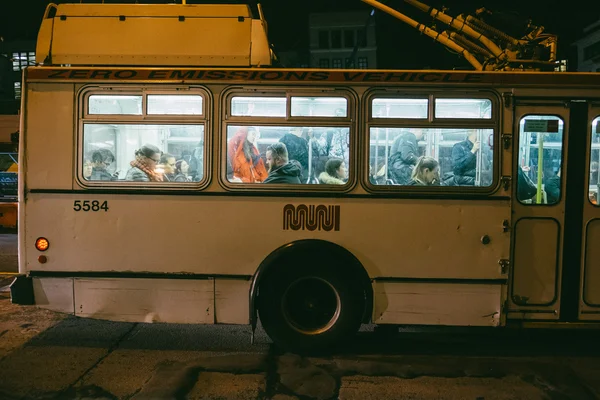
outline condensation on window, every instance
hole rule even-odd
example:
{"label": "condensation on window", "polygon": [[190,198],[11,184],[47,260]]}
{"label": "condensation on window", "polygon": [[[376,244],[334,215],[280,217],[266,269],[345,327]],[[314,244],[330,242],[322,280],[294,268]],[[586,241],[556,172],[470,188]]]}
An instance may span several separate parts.
{"label": "condensation on window", "polygon": [[[227,180],[232,183],[270,183],[268,177],[274,183],[343,185],[348,181],[350,141],[349,128],[343,126],[325,127],[299,126],[229,125],[226,130],[227,138],[226,158],[227,162]],[[273,152],[279,153],[283,147],[287,153],[287,160],[283,159],[273,160]]]}
{"label": "condensation on window", "polygon": [[369,181],[374,185],[419,186],[449,186],[488,187],[492,185],[494,161],[493,151],[494,129],[447,128],[371,127],[369,133]]}
{"label": "condensation on window", "polygon": [[592,122],[591,141],[590,166],[589,177],[589,199],[592,204],[599,206],[600,194],[600,176],[599,172],[600,160],[600,117],[596,117]]}
{"label": "condensation on window", "polygon": [[246,116],[269,117],[286,117],[286,111],[287,99],[284,97],[244,97],[236,96],[231,98],[231,116]]}
{"label": "condensation on window", "polygon": [[347,117],[348,107],[347,99],[342,97],[291,97],[291,116],[308,117]]}
{"label": "condensation on window", "polygon": [[148,95],[147,100],[147,113],[154,115],[202,115],[202,96],[198,95]]}
{"label": "condensation on window", "polygon": [[528,115],[519,121],[519,147],[517,171],[517,198],[522,204],[541,205],[550,205],[558,203],[561,198],[561,172],[563,141],[564,121],[557,116],[547,115]]}
{"label": "condensation on window", "polygon": [[492,103],[489,99],[445,98],[437,98],[435,101],[435,118],[446,119],[491,119],[492,115]]}
{"label": "condensation on window", "polygon": [[427,119],[428,113],[428,98],[378,98],[372,100],[372,118],[394,118],[417,119]]}
{"label": "condensation on window", "polygon": [[88,99],[88,114],[93,115],[143,115],[142,104],[142,95],[90,95]]}
{"label": "condensation on window", "polygon": [[167,183],[200,182],[204,175],[204,125],[97,123],[83,123],[83,155],[82,174],[84,179],[88,181],[115,182],[158,182]]}

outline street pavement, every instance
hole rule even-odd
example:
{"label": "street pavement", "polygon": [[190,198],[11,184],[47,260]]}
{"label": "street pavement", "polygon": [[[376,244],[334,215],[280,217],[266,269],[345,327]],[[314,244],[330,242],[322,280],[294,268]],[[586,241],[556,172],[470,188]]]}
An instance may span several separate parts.
{"label": "street pavement", "polygon": [[13,232],[4,230],[0,230],[0,281],[2,278],[2,273],[16,273],[18,270],[17,241],[17,234]]}
{"label": "street pavement", "polygon": [[404,329],[399,333],[385,331],[380,333],[367,326],[348,347],[333,355],[305,357],[283,352],[274,347],[261,329],[257,332],[255,344],[250,344],[250,328],[246,326],[218,326],[121,323],[77,318],[28,306],[12,305],[6,291],[0,293],[0,399],[314,399],[600,399],[600,355],[594,333],[580,332],[491,333],[487,331],[442,331],[422,328]]}

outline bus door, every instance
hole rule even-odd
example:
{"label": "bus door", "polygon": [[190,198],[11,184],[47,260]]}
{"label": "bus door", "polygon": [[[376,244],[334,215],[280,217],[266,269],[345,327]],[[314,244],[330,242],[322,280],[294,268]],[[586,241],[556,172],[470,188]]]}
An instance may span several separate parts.
{"label": "bus door", "polygon": [[[516,150],[513,154],[512,237],[512,255],[507,319],[516,320],[559,320],[568,321],[577,320],[577,308],[579,288],[581,221],[581,197],[583,189],[583,160],[587,119],[587,104],[578,102],[519,99],[515,103],[513,138]],[[579,237],[579,248],[573,241],[574,236]]]}
{"label": "bus door", "polygon": [[600,320],[600,195],[600,177],[599,173],[600,157],[600,102],[590,104],[588,116],[588,127],[586,161],[586,167],[584,194],[582,198],[583,202],[582,261],[579,318],[583,320]]}

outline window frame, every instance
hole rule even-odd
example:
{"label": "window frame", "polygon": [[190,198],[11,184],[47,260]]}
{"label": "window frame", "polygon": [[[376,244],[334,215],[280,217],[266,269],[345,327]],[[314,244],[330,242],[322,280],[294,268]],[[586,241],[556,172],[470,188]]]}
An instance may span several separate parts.
{"label": "window frame", "polygon": [[[346,193],[350,191],[356,186],[358,179],[355,152],[359,147],[356,120],[358,99],[354,92],[346,88],[312,88],[300,87],[278,88],[274,87],[267,89],[263,86],[253,87],[246,85],[242,88],[238,87],[231,87],[224,90],[221,95],[222,99],[221,122],[219,137],[219,170],[218,178],[222,187],[232,192],[239,192],[258,191],[271,193],[280,192],[321,192]],[[320,128],[326,127],[339,128],[347,128],[349,133],[349,152],[348,181],[343,185],[310,184],[302,183],[298,185],[280,184],[266,184],[230,182],[227,177],[227,135],[229,126],[285,127]],[[286,117],[268,117],[230,116],[231,99],[236,96],[251,97],[286,97]],[[333,117],[291,116],[291,97],[345,97],[347,102],[347,115],[343,117]]]}
{"label": "window frame", "polygon": [[[200,190],[206,188],[210,181],[210,172],[207,168],[210,163],[210,154],[211,138],[209,134],[211,123],[209,116],[211,115],[213,102],[211,92],[203,86],[175,86],[141,85],[105,84],[103,85],[84,85],[76,92],[76,125],[77,129],[76,140],[76,147],[77,151],[74,177],[79,186],[92,190],[100,190],[110,188],[126,190],[131,189],[147,191],[157,190],[180,191]],[[201,180],[196,182],[145,182],[123,181],[90,181],[83,178],[84,148],[84,128],[86,124],[143,125],[159,125],[204,126],[203,149],[203,175]],[[147,114],[147,95],[185,95],[200,95],[202,99],[202,114]],[[89,114],[89,97],[93,95],[129,95],[142,96],[142,115],[122,114]]]}
{"label": "window frame", "polygon": [[[441,92],[437,88],[429,91],[415,89],[375,88],[366,92],[363,98],[366,109],[366,120],[364,126],[364,138],[361,144],[365,150],[365,159],[362,184],[369,193],[376,194],[422,194],[430,198],[434,198],[452,195],[463,197],[488,196],[500,190],[500,174],[502,161],[500,125],[501,127],[500,108],[501,101],[498,94],[492,91],[471,91],[447,89]],[[433,129],[491,129],[493,135],[492,164],[492,183],[488,186],[438,186],[380,185],[371,183],[369,179],[369,172],[371,152],[371,128],[410,128]],[[492,103],[492,117],[488,119],[434,119],[434,106],[436,98],[463,98],[467,99],[478,98],[489,99]],[[403,118],[374,118],[372,112],[373,100],[381,98],[428,98],[428,115],[426,119]]]}

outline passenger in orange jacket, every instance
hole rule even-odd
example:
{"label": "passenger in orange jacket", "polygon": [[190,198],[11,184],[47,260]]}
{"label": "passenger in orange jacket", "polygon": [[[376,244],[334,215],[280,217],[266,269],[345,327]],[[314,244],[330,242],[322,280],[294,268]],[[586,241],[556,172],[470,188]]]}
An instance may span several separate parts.
{"label": "passenger in orange jacket", "polygon": [[261,183],[267,178],[268,174],[263,160],[256,146],[258,140],[259,134],[258,130],[253,127],[244,127],[240,128],[229,142],[228,147],[228,155],[233,171],[233,176],[234,180],[238,179],[245,183]]}

